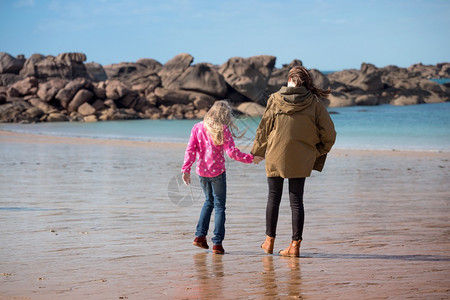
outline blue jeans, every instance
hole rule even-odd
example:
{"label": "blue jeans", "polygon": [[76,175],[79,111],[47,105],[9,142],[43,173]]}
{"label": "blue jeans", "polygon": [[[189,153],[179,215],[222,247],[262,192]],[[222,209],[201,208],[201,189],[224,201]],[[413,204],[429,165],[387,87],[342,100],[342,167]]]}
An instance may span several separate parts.
{"label": "blue jeans", "polygon": [[200,176],[200,183],[204,192],[206,199],[201,211],[195,235],[198,237],[207,235],[211,216],[213,209],[215,210],[215,215],[214,219],[215,223],[214,232],[214,236],[212,240],[215,245],[221,245],[225,235],[225,224],[226,216],[225,218],[226,192],[226,174],[225,172],[215,177],[204,177]]}

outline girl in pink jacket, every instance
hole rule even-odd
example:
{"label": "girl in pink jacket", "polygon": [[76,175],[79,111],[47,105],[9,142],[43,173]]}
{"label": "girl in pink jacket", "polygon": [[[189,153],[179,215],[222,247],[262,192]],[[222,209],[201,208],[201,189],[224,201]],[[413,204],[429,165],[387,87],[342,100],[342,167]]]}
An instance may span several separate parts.
{"label": "girl in pink jacket", "polygon": [[202,121],[194,125],[191,134],[186,150],[183,166],[181,170],[183,173],[183,180],[186,185],[191,184],[190,175],[191,167],[198,157],[196,171],[199,176],[201,185],[206,198],[199,219],[196,229],[195,238],[193,244],[201,248],[209,249],[206,238],[213,209],[215,210],[215,223],[212,253],[223,254],[224,250],[222,244],[225,234],[226,175],[224,151],[231,158],[237,161],[248,163],[252,163],[254,159],[253,155],[243,153],[235,147],[233,137],[239,137],[233,132],[238,129],[233,120],[231,107],[227,101],[223,100],[215,102]]}

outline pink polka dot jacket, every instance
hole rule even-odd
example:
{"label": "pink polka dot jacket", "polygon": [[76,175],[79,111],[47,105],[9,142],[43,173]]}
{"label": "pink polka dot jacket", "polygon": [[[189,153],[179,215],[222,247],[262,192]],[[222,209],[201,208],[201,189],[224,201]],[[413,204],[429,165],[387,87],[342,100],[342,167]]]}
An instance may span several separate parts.
{"label": "pink polka dot jacket", "polygon": [[181,170],[183,172],[190,173],[193,164],[198,156],[196,171],[199,176],[206,177],[215,177],[225,172],[225,163],[224,150],[231,159],[245,163],[253,163],[253,155],[244,153],[237,149],[230,131],[228,127],[224,125],[224,141],[222,145],[214,145],[213,141],[203,124],[203,122],[199,122],[193,126],[191,133],[190,139],[187,146],[185,154],[184,163]]}

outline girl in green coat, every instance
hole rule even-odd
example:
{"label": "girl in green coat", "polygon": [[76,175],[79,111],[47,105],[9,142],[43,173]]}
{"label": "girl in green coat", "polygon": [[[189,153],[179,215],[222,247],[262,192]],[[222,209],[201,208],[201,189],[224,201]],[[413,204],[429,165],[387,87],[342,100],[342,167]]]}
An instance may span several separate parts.
{"label": "girl in green coat", "polygon": [[289,196],[292,215],[292,241],[288,248],[279,252],[285,256],[300,256],[299,248],[302,238],[304,219],[303,197],[305,178],[310,176],[313,169],[321,171],[327,154],[335,142],[336,134],[333,123],[325,107],[319,99],[321,97],[328,97],[331,91],[316,87],[307,69],[302,66],[296,66],[289,71],[288,80],[288,86],[283,86],[280,90],[269,97],[265,112],[258,127],[252,151],[253,155],[266,159],[266,172],[269,190],[266,211],[266,240],[261,246],[266,253],[273,253],[273,249],[279,210],[282,194],[284,178],[289,178]]}

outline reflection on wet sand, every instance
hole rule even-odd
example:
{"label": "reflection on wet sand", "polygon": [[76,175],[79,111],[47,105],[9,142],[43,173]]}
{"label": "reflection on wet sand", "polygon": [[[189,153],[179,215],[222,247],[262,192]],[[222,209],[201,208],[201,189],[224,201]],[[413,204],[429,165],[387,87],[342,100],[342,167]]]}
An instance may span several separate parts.
{"label": "reflection on wet sand", "polygon": [[201,252],[193,255],[194,265],[196,272],[198,287],[197,286],[198,293],[201,298],[217,298],[221,299],[224,298],[222,294],[223,288],[223,279],[224,275],[223,266],[223,255],[213,255],[207,252]]}
{"label": "reflection on wet sand", "polygon": [[277,284],[275,271],[273,261],[273,256],[263,256],[262,258],[263,270],[265,270],[261,273],[262,275],[262,279],[264,290],[264,295],[267,297],[276,297],[278,294],[278,288]]}
{"label": "reflection on wet sand", "polygon": [[[287,257],[268,255],[262,257],[262,263],[263,269],[262,276],[262,280],[264,288],[264,296],[271,298],[286,294],[286,290],[289,297],[302,299],[301,286],[300,258],[295,257]],[[274,258],[282,263],[276,270],[274,266]]]}
{"label": "reflection on wet sand", "polygon": [[295,257],[280,257],[281,260],[284,261],[289,269],[289,277],[288,288],[289,296],[296,298],[302,299],[303,298],[301,294],[301,278],[300,263],[300,259]]}

